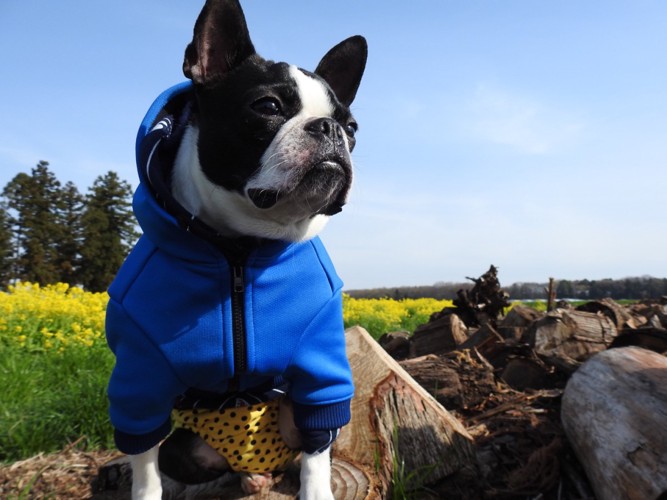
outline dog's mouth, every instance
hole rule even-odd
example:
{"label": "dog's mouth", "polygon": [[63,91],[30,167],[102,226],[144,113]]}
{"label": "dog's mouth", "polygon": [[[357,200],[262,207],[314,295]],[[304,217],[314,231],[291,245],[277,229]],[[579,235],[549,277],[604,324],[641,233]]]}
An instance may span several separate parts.
{"label": "dog's mouth", "polygon": [[276,205],[281,197],[280,192],[275,190],[265,189],[251,188],[246,191],[248,196],[255,206],[261,209],[268,209]]}
{"label": "dog's mouth", "polygon": [[283,200],[310,207],[314,214],[321,213],[328,215],[332,215],[341,211],[350,183],[349,169],[345,168],[341,163],[330,160],[325,160],[312,167],[291,190],[276,190],[268,188],[249,188],[246,192],[247,196],[258,209],[270,209]]}

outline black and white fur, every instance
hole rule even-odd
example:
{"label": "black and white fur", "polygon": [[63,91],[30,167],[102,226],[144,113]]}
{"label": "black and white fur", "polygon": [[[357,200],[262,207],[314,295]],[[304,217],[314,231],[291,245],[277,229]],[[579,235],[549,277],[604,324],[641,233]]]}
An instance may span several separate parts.
{"label": "black and white fur", "polygon": [[[358,88],[365,66],[367,51],[365,39],[358,36],[347,39],[330,50],[312,73],[288,64],[268,61],[257,55],[249,36],[244,16],[237,0],[208,0],[196,22],[193,41],[186,49],[183,67],[184,74],[194,82],[195,105],[192,118],[184,133],[172,175],[172,193],[180,204],[221,234],[232,238],[244,236],[299,241],[313,237],[323,228],[330,216],[340,211],[347,199],[352,180],[352,165],[350,153],[354,146],[357,126],[349,110]],[[300,498],[307,500],[333,499],[330,484],[330,455],[328,450],[315,455],[302,454]],[[162,491],[158,462],[158,446],[133,458],[133,498],[159,499]],[[215,452],[202,441],[197,441],[193,455],[205,462],[216,462]],[[243,484],[252,489],[260,478],[248,476]]]}

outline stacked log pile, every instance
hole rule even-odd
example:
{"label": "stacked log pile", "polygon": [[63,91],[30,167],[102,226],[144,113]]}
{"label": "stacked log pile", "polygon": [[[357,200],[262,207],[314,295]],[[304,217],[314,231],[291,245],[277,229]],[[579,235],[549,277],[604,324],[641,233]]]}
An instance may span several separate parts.
{"label": "stacked log pile", "polygon": [[522,497],[567,498],[658,498],[667,488],[667,432],[659,431],[667,421],[667,297],[626,307],[609,299],[588,302],[574,309],[562,301],[554,310],[544,313],[516,304],[504,318],[500,314],[507,300],[497,281],[496,270],[493,266],[455,306],[436,313],[410,337],[395,332],[381,337],[380,342],[402,367],[462,423],[474,441],[478,469],[471,474],[468,469],[429,486],[434,498],[513,498]]}

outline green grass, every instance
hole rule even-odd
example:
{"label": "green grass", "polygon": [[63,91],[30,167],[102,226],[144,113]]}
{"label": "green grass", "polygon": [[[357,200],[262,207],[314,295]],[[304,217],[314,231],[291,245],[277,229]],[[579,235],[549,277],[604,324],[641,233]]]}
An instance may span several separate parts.
{"label": "green grass", "polygon": [[424,497],[426,493],[431,493],[429,489],[425,486],[429,477],[438,465],[436,464],[420,467],[415,470],[407,470],[404,459],[399,454],[399,430],[394,426],[392,437],[393,448],[392,461],[391,496],[392,500],[417,500]]}
{"label": "green grass", "polygon": [[108,419],[106,389],[107,381],[113,365],[113,355],[101,346],[93,348],[71,348],[62,353],[44,352],[33,352],[23,349],[13,349],[2,346],[0,352],[0,461],[13,461],[32,456],[41,452],[51,452],[60,450],[69,443],[78,441],[80,446],[89,449],[113,447],[112,428]]}

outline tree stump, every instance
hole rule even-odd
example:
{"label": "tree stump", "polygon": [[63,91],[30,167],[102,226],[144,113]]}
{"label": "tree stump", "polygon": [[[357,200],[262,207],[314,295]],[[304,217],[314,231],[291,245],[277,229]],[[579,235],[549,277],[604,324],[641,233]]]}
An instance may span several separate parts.
{"label": "tree stump", "polygon": [[382,499],[389,493],[395,463],[403,463],[405,471],[420,473],[426,477],[426,483],[434,482],[465,467],[473,467],[476,461],[472,439],[460,422],[450,414],[395,361],[377,343],[362,327],[353,327],[346,331],[347,351],[354,377],[356,390],[352,405],[352,421],[344,428],[335,444],[334,454],[352,463],[360,465],[377,472],[380,481],[378,493]]}
{"label": "tree stump", "polygon": [[[168,500],[195,498],[219,498],[241,500],[250,500],[260,498],[264,500],[290,500],[295,498],[299,490],[299,467],[296,463],[289,466],[285,472],[277,476],[270,488],[264,490],[258,495],[248,495],[242,491],[238,474],[230,473],[217,480],[195,485],[186,485],[162,475],[163,499]],[[372,500],[375,482],[367,472],[344,460],[334,458],[332,462],[331,480],[334,497],[338,500]],[[130,500],[132,476],[129,457],[123,456],[101,466],[92,485],[92,500]]]}
{"label": "tree stump", "polygon": [[625,347],[606,351],[593,357],[572,375],[566,387],[562,401],[561,416],[565,432],[574,451],[585,470],[597,497],[604,500],[625,499],[641,500],[663,498],[667,493],[667,433],[664,428],[667,423],[667,357],[638,347]]}

